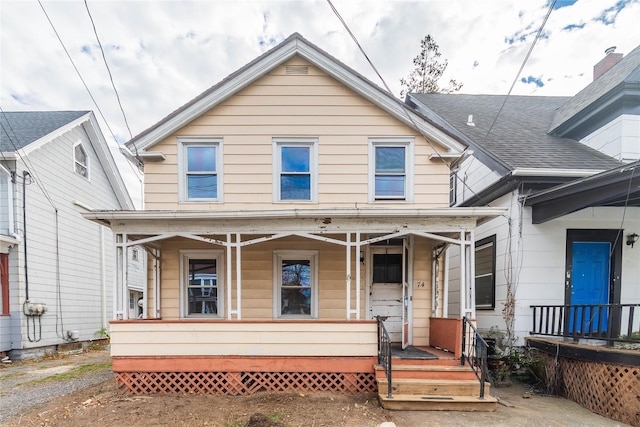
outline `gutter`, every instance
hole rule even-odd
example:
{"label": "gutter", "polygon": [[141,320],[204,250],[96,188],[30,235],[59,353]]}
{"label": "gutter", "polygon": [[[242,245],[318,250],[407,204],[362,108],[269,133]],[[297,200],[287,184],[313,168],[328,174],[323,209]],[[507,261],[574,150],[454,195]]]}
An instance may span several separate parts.
{"label": "gutter", "polygon": [[566,177],[583,178],[603,172],[605,170],[589,169],[550,169],[528,168],[516,168],[511,172],[510,176],[537,177]]}

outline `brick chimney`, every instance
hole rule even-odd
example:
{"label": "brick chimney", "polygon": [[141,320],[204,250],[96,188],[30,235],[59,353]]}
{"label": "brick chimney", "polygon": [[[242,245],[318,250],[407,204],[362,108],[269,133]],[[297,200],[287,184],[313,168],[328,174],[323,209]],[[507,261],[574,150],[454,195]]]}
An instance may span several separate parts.
{"label": "brick chimney", "polygon": [[605,57],[601,60],[594,66],[593,73],[593,80],[596,80],[610,69],[623,58],[623,53],[615,53],[616,45],[605,50]]}

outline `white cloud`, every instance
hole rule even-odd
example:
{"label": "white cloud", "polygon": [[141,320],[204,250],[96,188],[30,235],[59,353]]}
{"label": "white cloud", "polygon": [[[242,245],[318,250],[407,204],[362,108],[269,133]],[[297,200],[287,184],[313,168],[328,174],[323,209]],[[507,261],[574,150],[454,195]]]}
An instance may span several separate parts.
{"label": "white cloud", "polygon": [[[291,34],[296,32],[378,84],[382,85],[325,1],[133,1],[88,2],[133,134],[139,133]],[[548,0],[519,2],[463,0],[403,1],[334,1],[334,4],[395,94],[400,92],[399,80],[410,72],[421,39],[428,33],[434,37],[449,65],[445,79],[454,78],[464,84],[462,92],[506,94],[547,12]],[[574,95],[592,80],[592,66],[602,58],[607,47],[618,46],[617,52],[628,53],[637,45],[637,18],[640,14],[640,0],[579,0],[552,12],[544,30],[545,37],[538,41],[514,89],[514,94],[557,95]],[[65,54],[38,3],[3,1],[0,13],[0,103],[4,110],[97,110]],[[95,38],[83,1],[43,2],[45,9],[118,140],[123,141],[129,137]],[[545,86],[521,83],[520,78],[531,76],[540,80]],[[105,123],[100,122],[107,139],[112,139]]]}

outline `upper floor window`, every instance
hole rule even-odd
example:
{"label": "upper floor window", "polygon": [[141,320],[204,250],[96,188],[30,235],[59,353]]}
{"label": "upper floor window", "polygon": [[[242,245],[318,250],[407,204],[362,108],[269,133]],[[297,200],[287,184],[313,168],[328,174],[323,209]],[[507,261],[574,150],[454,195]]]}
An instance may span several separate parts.
{"label": "upper floor window", "polygon": [[495,281],[496,259],[496,236],[494,235],[481,240],[475,243],[475,297],[476,309],[495,309]]}
{"label": "upper floor window", "polygon": [[82,143],[78,142],[78,143],[74,145],[73,151],[74,161],[74,169],[76,173],[86,178],[89,178],[89,158],[85,149]]}
{"label": "upper floor window", "polygon": [[413,201],[413,138],[371,138],[369,142],[369,201],[392,200]]}
{"label": "upper floor window", "polygon": [[450,196],[449,200],[450,206],[454,206],[457,202],[457,173],[453,171],[451,171],[450,176],[450,186],[449,190],[450,192]]}
{"label": "upper floor window", "polygon": [[311,138],[277,138],[273,140],[275,161],[274,166],[274,202],[289,201],[317,201],[317,158],[316,151],[317,139]]}
{"label": "upper floor window", "polygon": [[180,201],[222,201],[221,193],[222,173],[221,163],[222,153],[222,140],[217,138],[194,138],[179,138]]}

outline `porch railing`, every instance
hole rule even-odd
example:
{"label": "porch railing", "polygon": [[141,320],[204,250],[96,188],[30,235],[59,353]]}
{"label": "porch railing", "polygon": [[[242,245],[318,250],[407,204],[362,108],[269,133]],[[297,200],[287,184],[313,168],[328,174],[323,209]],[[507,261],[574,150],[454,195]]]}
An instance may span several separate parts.
{"label": "porch railing", "polygon": [[461,366],[467,362],[480,382],[480,399],[484,399],[485,389],[485,384],[489,379],[487,356],[488,354],[488,345],[468,318],[463,317],[462,328],[462,347]]}
{"label": "porch railing", "polygon": [[590,339],[606,341],[608,346],[616,342],[627,342],[640,343],[640,304],[595,304],[593,305],[531,305],[533,313],[533,327],[529,334],[534,335],[541,335],[554,336],[578,339]]}
{"label": "porch railing", "polygon": [[387,381],[387,398],[392,398],[392,357],[391,340],[380,316],[376,316],[378,337],[378,364],[384,368]]}

